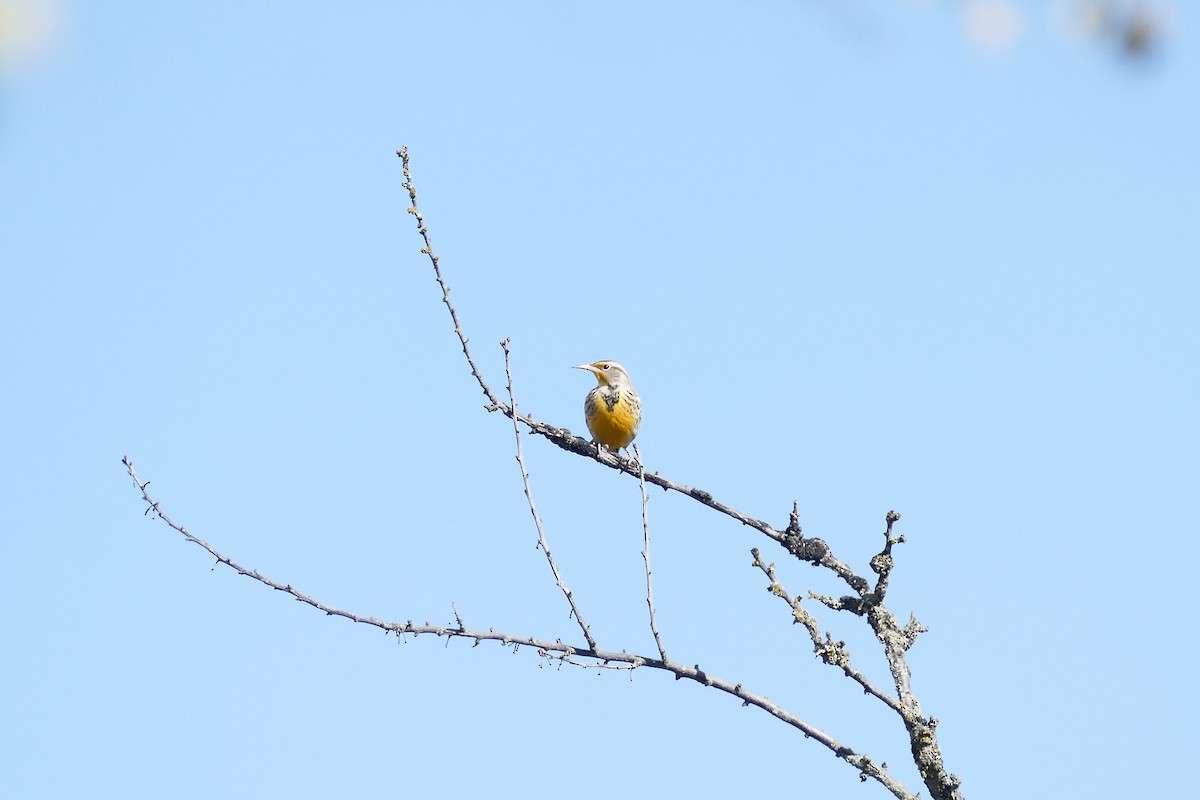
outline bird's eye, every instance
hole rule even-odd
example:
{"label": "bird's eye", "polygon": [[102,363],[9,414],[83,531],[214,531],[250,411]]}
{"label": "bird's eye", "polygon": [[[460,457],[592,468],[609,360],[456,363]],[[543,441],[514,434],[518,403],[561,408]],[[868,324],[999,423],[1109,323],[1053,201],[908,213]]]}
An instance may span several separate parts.
{"label": "bird's eye", "polygon": [[610,369],[611,365],[606,363],[602,365],[602,369],[606,371]]}

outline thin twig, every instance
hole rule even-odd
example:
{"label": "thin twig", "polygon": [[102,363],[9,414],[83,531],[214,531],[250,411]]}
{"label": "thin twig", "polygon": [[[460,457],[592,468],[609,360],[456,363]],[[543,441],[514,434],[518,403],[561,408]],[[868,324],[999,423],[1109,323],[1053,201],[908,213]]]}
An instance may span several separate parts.
{"label": "thin twig", "polygon": [[918,796],[907,791],[904,786],[885,771],[882,765],[842,744],[827,733],[780,707],[764,696],[747,691],[742,685],[704,672],[701,668],[630,653],[575,647],[559,641],[552,642],[489,630],[466,629],[459,620],[454,626],[390,622],[329,606],[299,591],[290,585],[277,582],[232,560],[170,519],[158,503],[146,493],[149,483],[138,476],[131,460],[126,456],[122,461],[147,505],[146,514],[152,513],[190,542],[202,547],[220,563],[247,577],[285,594],[330,616],[338,616],[403,637],[426,635],[473,640],[477,644],[483,641],[493,641],[516,648],[523,646],[533,648],[541,657],[591,668],[620,665],[628,669],[643,667],[665,671],[680,679],[687,679],[738,698],[744,705],[757,707],[800,731],[858,770],[863,779],[874,779],[901,800],[917,800]]}
{"label": "thin twig", "polygon": [[633,445],[633,451],[639,466],[640,485],[642,500],[642,515],[644,535],[644,548],[642,554],[645,564],[645,568],[647,592],[647,600],[650,628],[661,658],[665,664],[669,661],[663,645],[656,621],[656,614],[653,596],[652,573],[650,561],[650,537],[648,523],[648,496],[646,490],[645,475],[641,457],[636,445]]}
{"label": "thin twig", "polygon": [[423,216],[419,210],[416,189],[411,180],[409,157],[406,145],[396,151],[401,160],[404,178],[403,188],[407,190],[411,203],[407,211],[415,217],[418,223],[418,231],[426,244],[421,250],[430,260],[438,283],[443,293],[443,301],[449,310],[455,330],[472,373],[490,403],[492,410],[501,406],[497,398],[483,378],[469,350],[468,341],[460,324],[456,310],[450,300],[450,288],[444,279],[439,264],[439,257],[434,253],[430,237]]}
{"label": "thin twig", "polygon": [[[538,544],[546,557],[558,586],[568,601],[572,614],[579,625],[590,649],[596,650],[597,644],[581,614],[572,592],[567,586],[553,557],[545,536],[543,524],[534,502],[529,475],[524,460],[520,427],[514,417],[513,426],[516,442],[516,458],[519,466],[528,503],[538,534]],[[516,409],[516,405],[510,361],[510,341],[506,339],[501,342],[504,355],[508,394],[511,408]]]}

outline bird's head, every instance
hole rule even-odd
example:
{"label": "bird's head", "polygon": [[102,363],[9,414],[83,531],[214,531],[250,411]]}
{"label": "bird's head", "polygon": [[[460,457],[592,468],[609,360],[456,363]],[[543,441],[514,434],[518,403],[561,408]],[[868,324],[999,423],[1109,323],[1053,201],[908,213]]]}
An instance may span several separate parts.
{"label": "bird's head", "polygon": [[600,385],[609,385],[617,387],[633,387],[625,369],[620,363],[610,360],[603,360],[588,364],[577,365],[573,368],[581,369],[592,372]]}

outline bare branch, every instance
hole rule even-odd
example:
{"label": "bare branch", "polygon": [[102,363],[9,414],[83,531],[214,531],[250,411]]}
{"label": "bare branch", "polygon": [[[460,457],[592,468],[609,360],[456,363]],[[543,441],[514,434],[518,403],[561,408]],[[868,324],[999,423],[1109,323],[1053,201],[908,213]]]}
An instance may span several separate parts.
{"label": "bare branch", "polygon": [[[516,458],[519,466],[528,503],[538,534],[538,543],[546,557],[558,586],[568,601],[572,614],[579,625],[590,649],[597,650],[597,644],[581,614],[572,592],[567,586],[553,557],[544,533],[544,526],[535,506],[528,472],[524,460],[520,427],[514,415],[513,426],[516,442]],[[515,411],[516,405],[510,361],[510,341],[506,339],[500,343],[504,353],[508,395],[511,408]]]}
{"label": "bare branch", "polygon": [[338,616],[403,637],[426,635],[473,640],[476,645],[484,641],[495,641],[505,646],[533,648],[539,656],[564,663],[592,668],[616,668],[633,669],[644,667],[671,673],[678,679],[687,679],[738,698],[746,705],[755,706],[800,731],[826,748],[839,758],[859,770],[861,776],[878,781],[896,797],[905,800],[917,800],[918,796],[909,792],[870,757],[856,753],[827,733],[777,705],[766,697],[747,691],[742,685],[704,672],[701,668],[630,653],[575,647],[560,640],[553,642],[488,630],[466,629],[455,609],[456,623],[452,626],[391,622],[332,607],[298,591],[289,584],[282,584],[245,567],[222,554],[169,518],[158,503],[146,493],[149,483],[138,476],[131,460],[125,456],[122,461],[147,505],[146,514],[152,513],[189,541],[203,548],[217,560],[235,571],[331,616]]}

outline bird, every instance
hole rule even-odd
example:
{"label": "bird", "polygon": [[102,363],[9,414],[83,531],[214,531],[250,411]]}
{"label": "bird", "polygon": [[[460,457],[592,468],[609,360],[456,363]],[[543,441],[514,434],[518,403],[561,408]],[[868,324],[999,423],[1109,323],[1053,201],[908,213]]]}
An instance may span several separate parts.
{"label": "bird", "polygon": [[611,360],[603,360],[592,363],[576,365],[575,368],[593,372],[599,384],[588,393],[584,405],[586,424],[595,442],[617,455],[622,448],[628,449],[636,436],[641,422],[641,402],[624,367],[618,362]]}

